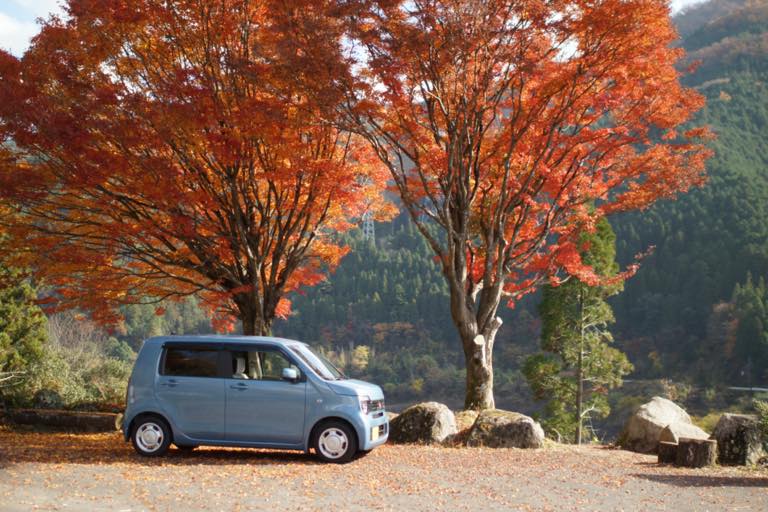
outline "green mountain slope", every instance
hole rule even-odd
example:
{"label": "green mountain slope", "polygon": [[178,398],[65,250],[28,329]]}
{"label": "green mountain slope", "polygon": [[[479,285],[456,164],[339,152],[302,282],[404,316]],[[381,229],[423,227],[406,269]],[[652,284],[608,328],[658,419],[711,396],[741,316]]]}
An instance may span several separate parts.
{"label": "green mountain slope", "polygon": [[[689,61],[702,60],[698,70],[686,79],[687,85],[695,87],[707,97],[707,105],[696,121],[711,125],[719,138],[711,145],[716,153],[708,165],[709,181],[706,186],[683,196],[677,201],[660,204],[646,212],[633,213],[613,220],[619,242],[619,253],[625,262],[634,254],[651,245],[656,247],[655,253],[645,261],[641,270],[626,286],[626,291],[615,300],[620,336],[640,374],[648,376],[672,375],[678,378],[691,378],[698,382],[711,382],[714,374],[736,379],[747,362],[718,357],[718,344],[725,346],[728,340],[712,338],[708,325],[716,304],[729,300],[736,284],[744,281],[748,273],[765,276],[768,271],[768,79],[768,1],[756,2],[713,2],[687,12],[678,21],[689,30],[681,44],[689,51]],[[686,17],[697,18],[698,27],[686,23]],[[699,19],[701,12],[712,14],[707,21]],[[761,372],[753,377],[768,378]]]}

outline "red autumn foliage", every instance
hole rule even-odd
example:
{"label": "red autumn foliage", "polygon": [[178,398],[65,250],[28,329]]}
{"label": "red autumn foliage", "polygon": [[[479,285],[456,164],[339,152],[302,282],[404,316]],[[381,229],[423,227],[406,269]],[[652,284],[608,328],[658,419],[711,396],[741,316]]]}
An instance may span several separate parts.
{"label": "red autumn foliage", "polygon": [[350,53],[359,62],[345,78],[347,123],[367,138],[389,169],[406,206],[442,264],[450,290],[452,315],[462,341],[468,370],[466,408],[492,408],[492,347],[500,322],[496,313],[502,299],[514,301],[560,271],[594,284],[599,277],[581,261],[575,242],[580,229],[592,230],[600,217],[616,212],[645,208],[660,199],[671,198],[704,181],[704,162],[710,153],[701,143],[709,136],[707,129],[680,130],[705,101],[701,95],[682,86],[676,64],[683,56],[683,50],[672,46],[676,36],[665,0],[548,1],[458,0],[447,1],[363,0],[347,2]]}
{"label": "red autumn foliage", "polygon": [[346,252],[336,233],[348,230],[367,209],[387,216],[380,192],[387,174],[359,138],[337,130],[315,102],[327,97],[319,86],[310,91],[300,85],[299,76],[314,76],[321,85],[329,71],[319,56],[329,44],[321,35],[334,29],[323,2],[161,1],[71,0],[66,4],[67,20],[49,18],[22,59],[0,51],[0,139],[14,142],[3,149],[0,179],[2,200],[17,212],[3,221],[14,265],[33,269],[38,279],[54,291],[59,306],[87,308],[99,321],[113,321],[118,304],[199,294],[224,325],[235,316],[243,321],[245,333],[267,333],[274,317],[287,315],[291,308],[284,295],[298,287],[318,283]]}

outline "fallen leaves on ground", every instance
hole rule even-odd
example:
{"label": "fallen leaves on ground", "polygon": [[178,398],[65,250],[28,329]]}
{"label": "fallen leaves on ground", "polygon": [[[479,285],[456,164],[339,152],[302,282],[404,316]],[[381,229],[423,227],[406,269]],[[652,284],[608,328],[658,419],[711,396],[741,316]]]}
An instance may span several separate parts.
{"label": "fallen leaves on ground", "polygon": [[310,455],[294,452],[209,447],[185,453],[173,448],[162,458],[140,458],[118,433],[87,434],[23,431],[0,428],[0,495],[2,503],[16,503],[18,508],[2,506],[11,510],[24,510],[35,506],[54,509],[62,505],[79,510],[110,508],[173,510],[182,505],[192,509],[233,510],[289,506],[304,510],[343,505],[345,509],[474,510],[481,506],[488,510],[519,509],[540,510],[658,508],[695,509],[707,503],[709,507],[750,508],[768,506],[768,471],[743,468],[719,467],[696,470],[657,465],[654,457],[605,448],[552,445],[542,450],[497,449],[386,445],[346,465],[323,464]]}

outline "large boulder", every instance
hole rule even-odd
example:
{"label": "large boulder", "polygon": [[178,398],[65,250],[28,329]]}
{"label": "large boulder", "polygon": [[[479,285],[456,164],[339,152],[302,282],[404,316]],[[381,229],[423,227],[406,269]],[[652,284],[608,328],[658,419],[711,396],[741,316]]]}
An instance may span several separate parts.
{"label": "large boulder", "polygon": [[700,440],[705,440],[709,439],[709,434],[697,426],[689,423],[677,422],[666,426],[661,432],[659,436],[659,442],[668,442],[678,444],[680,438],[684,438]]}
{"label": "large boulder", "polygon": [[670,400],[660,397],[654,397],[651,401],[641,406],[627,421],[622,432],[619,437],[619,445],[626,449],[643,453],[655,453],[662,430],[669,425],[692,424],[690,417],[683,409]]}
{"label": "large boulder", "polygon": [[451,447],[456,447],[465,445],[469,433],[479,414],[479,411],[473,410],[462,410],[454,413],[457,430],[457,433],[449,436],[443,441],[443,445]]}
{"label": "large boulder", "polygon": [[447,437],[457,433],[456,423],[453,412],[446,405],[435,402],[427,402],[414,405],[408,408],[395,418],[390,421],[389,441],[395,443],[423,443],[427,444],[442,443]]}
{"label": "large boulder", "polygon": [[724,413],[716,425],[711,437],[717,441],[718,451],[718,460],[719,464],[750,465],[757,464],[759,460],[766,455],[762,433],[757,418],[751,415]]}
{"label": "large boulder", "polygon": [[473,410],[463,410],[455,413],[455,417],[457,429],[460,432],[469,430],[473,426],[479,415],[479,411]]}
{"label": "large boulder", "polygon": [[540,425],[531,418],[518,413],[493,409],[480,412],[471,429],[467,438],[466,446],[483,446],[497,448],[541,448],[544,443],[544,432]]}

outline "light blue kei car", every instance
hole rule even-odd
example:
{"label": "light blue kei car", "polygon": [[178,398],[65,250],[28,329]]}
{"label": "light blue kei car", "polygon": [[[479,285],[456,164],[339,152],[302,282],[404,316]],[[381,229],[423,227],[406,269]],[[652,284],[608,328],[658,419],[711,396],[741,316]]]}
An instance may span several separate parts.
{"label": "light blue kei car", "polygon": [[201,445],[228,446],[314,451],[323,461],[343,463],[386,442],[388,435],[388,420],[384,408],[384,396],[380,387],[366,382],[348,379],[331,363],[304,343],[280,338],[244,336],[164,336],[147,339],[139,352],[129,383],[123,428],[126,441],[130,439],[136,451],[142,456],[158,456],[164,454],[172,443],[181,449],[192,449]]}

